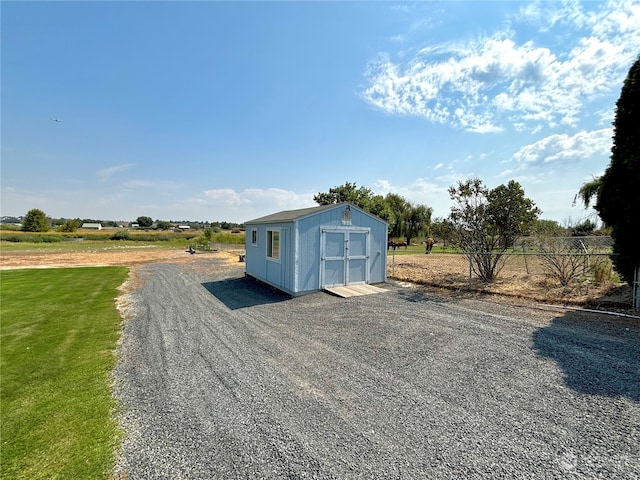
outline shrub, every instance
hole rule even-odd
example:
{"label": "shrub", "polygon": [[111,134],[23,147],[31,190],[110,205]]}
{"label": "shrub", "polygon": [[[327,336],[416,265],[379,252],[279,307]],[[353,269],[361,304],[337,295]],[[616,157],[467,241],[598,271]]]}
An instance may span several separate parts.
{"label": "shrub", "polygon": [[589,267],[591,271],[595,282],[600,285],[616,281],[617,275],[614,270],[612,261],[609,257],[603,256],[605,257],[597,257],[595,262]]}
{"label": "shrub", "polygon": [[130,240],[131,238],[128,231],[126,230],[119,230],[115,232],[110,236],[110,240]]}
{"label": "shrub", "polygon": [[538,237],[538,246],[542,268],[547,276],[559,282],[561,286],[566,287],[574,280],[584,273],[587,259],[587,255],[575,248],[573,243],[557,237]]}
{"label": "shrub", "polygon": [[12,242],[13,243],[17,243],[23,241],[22,238],[22,236],[16,235],[10,235],[8,236],[3,236],[2,239],[4,241]]}
{"label": "shrub", "polygon": [[63,238],[59,236],[53,235],[44,235],[40,237],[42,242],[45,243],[55,243],[63,241]]}

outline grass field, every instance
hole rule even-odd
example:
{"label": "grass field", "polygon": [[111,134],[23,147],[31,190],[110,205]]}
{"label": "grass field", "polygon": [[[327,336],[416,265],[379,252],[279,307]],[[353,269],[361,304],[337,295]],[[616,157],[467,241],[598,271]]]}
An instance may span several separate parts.
{"label": "grass field", "polygon": [[[64,233],[53,231],[41,233],[26,232],[0,229],[0,249],[6,253],[23,252],[77,252],[117,248],[138,247],[145,245],[156,247],[179,248],[186,248],[195,241],[202,236],[202,232],[196,230],[184,232],[164,231],[144,231],[120,229],[105,229],[101,231],[79,231],[71,233]],[[245,238],[244,232],[234,233],[225,230],[212,234],[211,243],[234,244],[244,244]]]}
{"label": "grass field", "polygon": [[114,454],[120,437],[110,385],[121,321],[114,300],[118,293],[117,288],[127,278],[127,267],[101,267],[2,271],[0,279],[1,348],[0,355],[0,387],[2,402],[2,458],[0,473],[1,479],[86,479],[107,477],[114,461]]}

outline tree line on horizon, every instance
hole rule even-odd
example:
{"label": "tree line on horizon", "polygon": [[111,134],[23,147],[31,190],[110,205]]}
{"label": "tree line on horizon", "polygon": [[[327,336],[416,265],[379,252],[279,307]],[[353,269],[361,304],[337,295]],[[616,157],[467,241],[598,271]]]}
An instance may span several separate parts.
{"label": "tree line on horizon", "polygon": [[51,218],[45,212],[37,208],[29,210],[23,217],[2,217],[2,224],[9,225],[19,225],[22,231],[31,232],[45,232],[53,229],[57,231],[71,233],[76,231],[81,228],[83,224],[90,223],[97,223],[105,227],[119,227],[137,225],[140,229],[159,230],[170,230],[185,225],[195,229],[203,229],[210,228],[224,230],[231,230],[245,227],[240,223],[221,221],[204,222],[196,221],[153,220],[150,216],[139,216],[135,220],[128,222],[84,218],[86,219]]}

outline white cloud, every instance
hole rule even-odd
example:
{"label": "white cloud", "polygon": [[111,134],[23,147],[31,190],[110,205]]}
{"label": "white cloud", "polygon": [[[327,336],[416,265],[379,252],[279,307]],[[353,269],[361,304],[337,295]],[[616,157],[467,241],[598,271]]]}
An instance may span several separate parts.
{"label": "white cloud", "polygon": [[510,31],[497,33],[493,36],[474,40],[460,46],[442,44],[425,47],[406,61],[394,62],[388,54],[382,54],[370,63],[365,74],[370,84],[362,91],[363,100],[389,114],[420,116],[434,123],[447,124],[460,129],[481,133],[496,132],[512,124],[518,129],[530,128],[539,130],[541,126],[576,125],[585,104],[603,94],[609,94],[620,84],[637,53],[637,47],[640,43],[640,6],[630,2],[610,4],[605,8],[585,14],[575,2],[533,4],[520,18],[542,20],[542,15],[554,7],[556,15],[547,16],[549,28],[561,23],[564,30],[569,23],[574,31],[584,31],[567,50],[556,52],[531,40],[516,44]]}
{"label": "white cloud", "polygon": [[515,18],[533,24],[542,31],[548,31],[557,24],[564,25],[575,25],[579,26],[588,23],[589,16],[583,12],[580,3],[576,0],[567,0],[556,2],[550,2],[538,0],[527,4],[521,7]]}
{"label": "white cloud", "polygon": [[130,169],[136,164],[130,163],[127,164],[123,164],[110,167],[102,169],[97,172],[98,176],[105,180],[116,174],[117,174]]}
{"label": "white cloud", "polygon": [[242,193],[241,193],[229,188],[224,189],[220,189],[208,190],[203,193],[204,197],[202,202],[213,205],[223,205],[227,207],[239,207],[247,205],[251,203],[247,197],[243,197]]}
{"label": "white cloud", "polygon": [[390,193],[400,195],[408,201],[415,204],[422,204],[433,209],[433,217],[444,217],[448,216],[451,205],[451,201],[448,192],[449,182],[449,177],[440,177],[434,180],[423,178],[417,178],[409,184],[401,185],[393,185],[387,180],[378,178],[371,190],[376,194],[381,195],[386,195]]}
{"label": "white cloud", "polygon": [[244,221],[280,211],[304,208],[317,205],[313,200],[314,193],[300,193],[278,188],[259,189],[251,188],[240,191],[228,188],[214,189],[204,191],[200,197],[190,200],[201,209],[206,208],[216,212],[219,218],[229,218],[238,221]]}
{"label": "white cloud", "polygon": [[261,189],[246,189],[242,191],[238,191],[228,188],[222,189],[214,189],[203,192],[203,199],[204,203],[223,205],[227,207],[258,207],[264,204],[267,204],[283,210],[288,209],[304,208],[314,204],[313,199],[313,194],[301,194],[286,190],[277,188]]}
{"label": "white cloud", "polygon": [[548,164],[556,162],[574,162],[579,160],[596,156],[607,156],[611,149],[613,132],[611,128],[592,131],[582,131],[574,135],[558,134],[551,135],[536,142],[522,147],[512,157],[516,164],[518,170],[530,166]]}

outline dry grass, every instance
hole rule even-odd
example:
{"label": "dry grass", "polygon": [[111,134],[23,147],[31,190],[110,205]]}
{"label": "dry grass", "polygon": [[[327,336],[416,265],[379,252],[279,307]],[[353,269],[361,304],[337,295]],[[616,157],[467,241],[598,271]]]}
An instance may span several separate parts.
{"label": "dry grass", "polygon": [[470,280],[468,260],[462,255],[435,254],[429,255],[417,254],[397,256],[388,262],[388,277],[402,281],[460,291],[477,292],[527,299],[544,302],[621,310],[631,310],[632,298],[631,288],[627,284],[607,282],[598,284],[587,278],[580,279],[564,288],[543,274],[538,262],[533,258],[528,258],[526,266],[522,258],[508,259],[495,281],[489,283],[481,282],[474,274]]}

